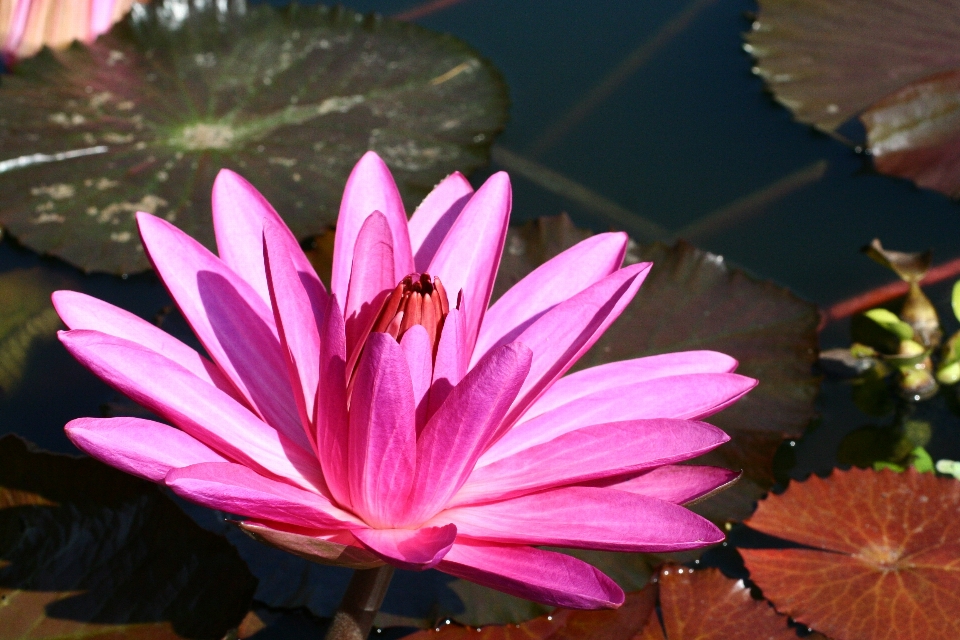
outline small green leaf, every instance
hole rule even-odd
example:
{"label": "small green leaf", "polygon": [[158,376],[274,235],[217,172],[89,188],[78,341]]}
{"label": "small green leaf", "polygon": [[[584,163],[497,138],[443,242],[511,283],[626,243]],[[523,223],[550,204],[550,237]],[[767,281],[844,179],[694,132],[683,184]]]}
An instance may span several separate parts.
{"label": "small green leaf", "polygon": [[956,318],[960,321],[960,279],[954,283],[952,291],[951,300],[952,309]]}
{"label": "small green leaf", "polygon": [[911,452],[912,457],[911,464],[918,472],[925,473],[933,473],[935,469],[933,460],[927,451],[922,447],[918,447]]}
{"label": "small green leaf", "polygon": [[874,349],[882,354],[889,355],[897,355],[900,351],[901,343],[905,340],[913,339],[914,333],[912,328],[893,313],[886,309],[878,308],[854,316],[851,321],[851,334],[852,342]]}
{"label": "small green leaf", "polygon": [[913,339],[914,333],[910,325],[903,321],[895,314],[886,309],[880,308],[876,308],[868,311],[863,314],[888,331],[894,334],[901,340],[909,340]]}

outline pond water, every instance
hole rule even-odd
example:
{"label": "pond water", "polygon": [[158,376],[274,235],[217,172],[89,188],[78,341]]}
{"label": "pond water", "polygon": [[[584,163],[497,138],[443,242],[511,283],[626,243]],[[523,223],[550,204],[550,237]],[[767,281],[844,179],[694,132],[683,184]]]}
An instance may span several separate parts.
{"label": "pond water", "polygon": [[[823,307],[891,281],[891,274],[859,253],[859,248],[876,236],[892,248],[911,251],[933,248],[935,264],[960,256],[960,208],[946,197],[873,172],[867,160],[835,140],[794,122],[789,113],[770,98],[740,45],[755,4],[743,0],[628,2],[621,1],[528,3],[508,0],[462,0],[417,19],[422,26],[456,35],[475,47],[502,71],[509,86],[512,104],[509,123],[496,144],[493,163],[470,177],[478,185],[492,170],[512,171],[516,222],[566,211],[578,225],[600,231],[617,226],[596,202],[611,202],[674,233],[728,205],[824,161],[824,174],[747,211],[735,222],[697,236],[695,244],[764,279],[768,279]],[[34,348],[18,392],[0,400],[0,433],[15,432],[51,451],[72,452],[61,427],[73,417],[99,415],[102,405],[121,399],[76,363],[55,341]],[[781,471],[799,479],[812,471],[824,473],[836,465],[836,449],[846,433],[868,424],[892,424],[893,414],[873,418],[855,408],[847,382],[826,380],[817,404],[821,417],[803,439],[788,448]],[[122,278],[103,275],[86,276],[54,259],[42,258],[6,239],[0,245],[0,272],[38,265],[64,279],[66,284],[151,319],[171,302],[152,273]],[[934,458],[960,459],[960,423],[947,392],[906,412],[933,425],[928,449]],[[619,81],[610,81],[609,93],[546,145],[543,137],[629,57],[635,56],[686,10],[687,22]],[[518,155],[593,191],[593,202],[574,201],[513,170]],[[356,0],[350,8],[391,15],[414,7],[412,0]],[[950,281],[927,291],[940,311],[946,336],[958,328],[947,311]],[[821,332],[821,348],[849,345],[849,324],[837,321]],[[182,321],[172,316],[165,328],[187,338]]]}

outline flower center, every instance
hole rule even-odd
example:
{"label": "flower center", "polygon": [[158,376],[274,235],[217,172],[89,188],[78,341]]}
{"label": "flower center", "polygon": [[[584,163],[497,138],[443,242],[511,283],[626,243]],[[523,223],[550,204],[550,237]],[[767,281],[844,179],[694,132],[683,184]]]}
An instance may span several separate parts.
{"label": "flower center", "polygon": [[439,278],[425,274],[413,273],[406,276],[391,293],[384,303],[373,327],[373,331],[387,333],[399,341],[412,326],[420,325],[426,329],[434,359],[436,352],[444,321],[450,309],[447,294]]}

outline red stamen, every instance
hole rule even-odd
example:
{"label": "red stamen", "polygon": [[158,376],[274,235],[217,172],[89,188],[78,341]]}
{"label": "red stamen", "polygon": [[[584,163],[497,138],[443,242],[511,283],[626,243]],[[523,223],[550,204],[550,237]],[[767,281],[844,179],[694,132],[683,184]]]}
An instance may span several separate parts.
{"label": "red stamen", "polygon": [[401,308],[404,291],[404,286],[402,282],[393,290],[383,306],[380,314],[372,330],[374,332],[386,332],[394,317]]}
{"label": "red stamen", "polygon": [[403,311],[399,311],[394,317],[384,332],[394,338],[399,340],[399,337],[403,320],[405,315]]}
{"label": "red stamen", "polygon": [[449,311],[448,295],[439,278],[434,277],[433,285],[438,294],[438,300],[440,304],[441,317],[445,318]]}

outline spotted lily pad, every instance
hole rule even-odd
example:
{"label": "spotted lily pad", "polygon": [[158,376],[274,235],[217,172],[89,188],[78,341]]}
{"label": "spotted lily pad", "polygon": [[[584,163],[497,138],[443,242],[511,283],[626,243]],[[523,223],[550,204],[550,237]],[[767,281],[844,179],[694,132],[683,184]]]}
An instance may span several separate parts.
{"label": "spotted lily pad", "polygon": [[42,640],[58,638],[130,638],[136,640],[172,640],[182,638],[219,638],[242,621],[249,608],[256,582],[234,550],[223,538],[200,529],[154,486],[91,460],[38,452],[13,435],[0,439],[0,638],[7,640]]}
{"label": "spotted lily pad", "polygon": [[28,359],[29,351],[36,342],[54,337],[61,323],[50,301],[50,293],[63,285],[60,280],[39,268],[16,270],[0,274],[0,398],[11,395],[18,386]]}
{"label": "spotted lily pad", "polygon": [[0,221],[20,242],[39,252],[53,254],[88,271],[131,273],[149,268],[132,218],[137,209],[154,213],[177,225],[211,248],[214,244],[209,203],[213,179],[221,167],[230,168],[245,176],[262,191],[300,238],[319,233],[335,221],[344,182],[356,160],[369,148],[378,152],[390,167],[409,207],[452,170],[468,171],[485,161],[491,141],[506,119],[506,88],[498,72],[462,41],[409,24],[337,8],[292,5],[281,10],[264,5],[248,8],[244,1],[163,0],[134,7],[128,17],[90,46],[77,44],[63,51],[45,51],[17,66],[14,74],[3,77],[0,92]]}
{"label": "spotted lily pad", "polygon": [[778,101],[792,111],[797,119],[830,133],[858,114],[867,130],[867,143],[879,172],[913,179],[917,184],[960,198],[960,43],[960,15],[954,3],[927,0],[759,0],[760,9],[745,46],[757,59],[756,72],[762,76]]}
{"label": "spotted lily pad", "polygon": [[960,483],[953,479],[939,477],[910,468],[900,474],[893,471],[836,470],[826,479],[813,476],[804,482],[791,484],[782,495],[771,495],[745,524],[762,532],[805,546],[807,548],[740,549],[752,579],[779,611],[838,640],[865,638],[880,640],[924,638],[929,640],[956,638],[960,633],[960,541]]}

